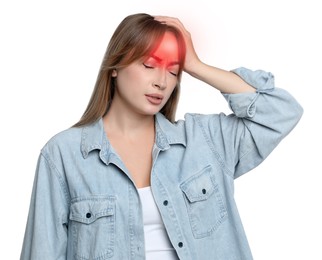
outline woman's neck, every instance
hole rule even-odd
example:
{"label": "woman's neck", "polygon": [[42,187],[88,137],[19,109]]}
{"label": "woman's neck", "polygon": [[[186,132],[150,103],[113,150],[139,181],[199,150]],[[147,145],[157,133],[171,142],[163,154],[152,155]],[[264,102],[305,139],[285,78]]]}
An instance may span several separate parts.
{"label": "woman's neck", "polygon": [[119,135],[136,138],[136,137],[141,135],[147,133],[147,131],[154,131],[154,115],[142,115],[135,113],[126,112],[116,108],[111,105],[110,109],[103,119],[105,130],[107,134],[112,133],[116,133]]}

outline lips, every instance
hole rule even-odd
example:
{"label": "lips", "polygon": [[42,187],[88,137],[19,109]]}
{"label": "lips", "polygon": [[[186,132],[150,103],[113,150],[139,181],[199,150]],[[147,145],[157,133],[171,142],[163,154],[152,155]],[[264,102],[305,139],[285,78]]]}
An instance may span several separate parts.
{"label": "lips", "polygon": [[147,94],[145,95],[147,99],[151,104],[156,105],[160,105],[162,103],[163,97],[162,95],[158,94]]}

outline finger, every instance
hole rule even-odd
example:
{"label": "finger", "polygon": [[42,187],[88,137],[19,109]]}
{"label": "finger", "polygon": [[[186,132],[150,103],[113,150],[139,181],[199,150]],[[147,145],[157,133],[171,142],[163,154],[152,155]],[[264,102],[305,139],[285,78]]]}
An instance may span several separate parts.
{"label": "finger", "polygon": [[154,19],[160,22],[165,23],[170,25],[174,25],[178,26],[182,28],[184,28],[184,27],[180,20],[177,18],[165,16],[155,16]]}
{"label": "finger", "polygon": [[154,16],[154,19],[162,23],[164,23],[170,26],[173,26],[179,29],[182,33],[186,35],[190,35],[190,34],[186,29],[183,24],[178,18],[166,16]]}

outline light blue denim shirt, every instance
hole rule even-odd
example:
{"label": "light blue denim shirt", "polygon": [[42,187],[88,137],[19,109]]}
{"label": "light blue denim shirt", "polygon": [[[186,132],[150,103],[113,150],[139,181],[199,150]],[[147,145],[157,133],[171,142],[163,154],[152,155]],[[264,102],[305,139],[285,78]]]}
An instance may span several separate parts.
{"label": "light blue denim shirt", "polygon": [[[234,199],[234,179],[249,171],[261,163],[287,134],[295,127],[303,112],[301,107],[287,91],[274,87],[274,78],[272,74],[259,70],[254,72],[242,67],[233,71],[257,89],[256,93],[224,94],[233,112],[231,115],[219,114],[206,115],[198,114],[186,114],[185,119],[174,123],[169,122],[161,113],[155,116],[156,137],[153,153],[153,166],[151,172],[151,188],[171,242],[181,260],[245,260],[252,259],[251,253]],[[94,260],[115,259],[120,260],[145,259],[144,235],[141,203],[137,189],[126,167],[110,144],[104,131],[102,119],[85,127],[68,129],[54,136],[41,150],[34,183],[29,214],[21,256],[21,260]]]}

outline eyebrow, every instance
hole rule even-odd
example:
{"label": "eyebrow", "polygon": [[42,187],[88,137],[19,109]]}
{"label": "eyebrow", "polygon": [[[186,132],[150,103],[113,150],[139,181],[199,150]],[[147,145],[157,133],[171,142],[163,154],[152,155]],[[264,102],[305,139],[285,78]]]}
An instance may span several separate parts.
{"label": "eyebrow", "polygon": [[[149,57],[151,57],[154,58],[156,61],[160,63],[162,60],[161,58],[153,54]],[[179,61],[173,61],[169,63],[170,66],[175,65],[179,65]]]}

